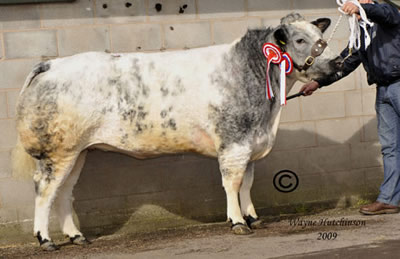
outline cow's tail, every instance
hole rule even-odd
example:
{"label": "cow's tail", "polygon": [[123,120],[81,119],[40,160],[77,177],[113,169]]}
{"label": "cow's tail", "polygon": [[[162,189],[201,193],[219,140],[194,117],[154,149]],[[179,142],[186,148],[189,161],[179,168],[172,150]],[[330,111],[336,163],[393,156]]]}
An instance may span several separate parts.
{"label": "cow's tail", "polygon": [[23,86],[20,92],[20,94],[21,96],[24,91],[32,82],[38,75],[47,71],[50,69],[50,61],[44,61],[35,65],[32,70],[27,77]]}
{"label": "cow's tail", "polygon": [[21,179],[25,179],[32,178],[33,174],[36,169],[36,164],[35,160],[32,156],[27,153],[22,144],[19,137],[18,137],[16,146],[15,147],[12,152],[12,173],[14,178]]}

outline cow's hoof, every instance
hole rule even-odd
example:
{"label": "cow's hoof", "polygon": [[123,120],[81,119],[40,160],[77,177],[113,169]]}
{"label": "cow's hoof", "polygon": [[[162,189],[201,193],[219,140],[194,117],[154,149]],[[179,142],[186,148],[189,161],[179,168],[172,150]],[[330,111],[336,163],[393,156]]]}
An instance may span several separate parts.
{"label": "cow's hoof", "polygon": [[264,224],[262,220],[258,219],[257,220],[251,223],[250,226],[251,229],[260,229],[264,228]]}
{"label": "cow's hoof", "polygon": [[263,221],[259,219],[254,218],[251,216],[246,216],[245,219],[248,226],[252,229],[260,229],[264,227]]}
{"label": "cow's hoof", "polygon": [[75,235],[74,237],[70,237],[71,244],[72,243],[76,245],[88,245],[92,243],[83,236],[81,235]]}
{"label": "cow's hoof", "polygon": [[246,225],[241,223],[237,223],[232,226],[232,232],[237,235],[248,235],[253,233],[251,229]]}
{"label": "cow's hoof", "polygon": [[45,241],[44,239],[40,246],[44,251],[54,251],[59,250],[59,246],[58,246],[51,241],[45,239]]}

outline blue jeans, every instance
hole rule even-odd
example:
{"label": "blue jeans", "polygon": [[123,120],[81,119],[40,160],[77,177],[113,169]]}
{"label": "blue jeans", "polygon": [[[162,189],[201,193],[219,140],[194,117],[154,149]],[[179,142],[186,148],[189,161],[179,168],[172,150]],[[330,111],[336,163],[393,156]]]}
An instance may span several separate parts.
{"label": "blue jeans", "polygon": [[378,133],[383,157],[384,169],[384,180],[380,188],[380,192],[377,201],[393,205],[398,206],[400,201],[400,81],[387,86],[377,86],[376,105],[376,109],[378,124]]}

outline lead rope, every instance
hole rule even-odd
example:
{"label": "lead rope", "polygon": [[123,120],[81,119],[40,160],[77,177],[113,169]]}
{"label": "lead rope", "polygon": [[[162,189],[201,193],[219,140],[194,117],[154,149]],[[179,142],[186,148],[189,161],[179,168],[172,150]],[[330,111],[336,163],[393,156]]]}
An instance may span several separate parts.
{"label": "lead rope", "polygon": [[372,26],[375,24],[369,21],[365,12],[360,3],[356,0],[337,0],[337,3],[340,7],[337,9],[342,13],[341,17],[345,14],[341,8],[345,3],[350,2],[354,4],[359,8],[359,12],[361,17],[361,21],[358,21],[356,14],[348,17],[349,25],[350,29],[349,46],[349,55],[350,57],[353,49],[359,50],[361,46],[361,31],[360,26],[364,31],[364,40],[365,50],[369,46],[371,42],[371,38],[369,34],[367,29],[367,25]]}
{"label": "lead rope", "polygon": [[328,38],[327,43],[329,43],[332,39],[337,30],[342,18],[343,18],[343,14],[342,13],[339,17],[338,21],[337,21],[335,26],[331,33],[330,37]]}
{"label": "lead rope", "polygon": [[[339,24],[340,24],[343,17],[343,13],[340,14],[342,15],[340,15],[338,20],[333,30],[332,31],[330,36],[326,42],[327,42],[327,44],[331,41],[338,28]],[[344,58],[342,62],[343,62],[347,59],[352,55],[352,48],[349,48],[349,52],[347,56]],[[289,99],[294,98],[298,96],[290,96],[291,98]],[[340,8],[339,9],[340,11]]]}

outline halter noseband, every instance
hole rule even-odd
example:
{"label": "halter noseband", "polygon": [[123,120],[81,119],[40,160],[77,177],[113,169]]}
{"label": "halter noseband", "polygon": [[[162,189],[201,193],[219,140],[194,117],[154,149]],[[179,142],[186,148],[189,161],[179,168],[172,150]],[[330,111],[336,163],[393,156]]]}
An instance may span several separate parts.
{"label": "halter noseband", "polygon": [[294,63],[295,68],[300,71],[300,72],[304,70],[305,71],[313,65],[315,61],[315,58],[321,55],[324,51],[327,46],[328,45],[326,41],[322,39],[317,40],[311,49],[311,55],[306,58],[303,66],[298,66],[298,65]]}

